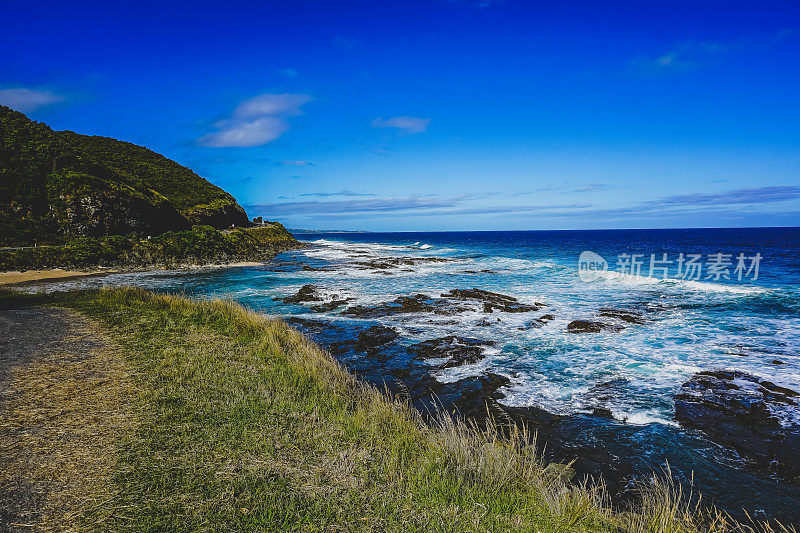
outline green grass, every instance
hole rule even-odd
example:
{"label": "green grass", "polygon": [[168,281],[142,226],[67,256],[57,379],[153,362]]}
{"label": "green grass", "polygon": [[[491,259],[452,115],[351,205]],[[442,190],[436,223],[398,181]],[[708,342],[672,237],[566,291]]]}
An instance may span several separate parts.
{"label": "green grass", "polygon": [[181,530],[230,531],[656,531],[671,532],[726,531],[729,526],[717,513],[702,514],[686,505],[672,484],[656,480],[642,485],[642,504],[623,513],[612,509],[601,487],[572,484],[568,465],[544,465],[524,430],[512,430],[510,438],[503,438],[493,429],[482,431],[446,417],[435,427],[426,426],[407,405],[357,381],[328,354],[280,321],[266,318],[226,301],[196,301],[131,289],[76,292],[45,298],[44,302],[75,309],[108,327],[129,361],[138,394],[135,425],[121,437],[115,475],[102,505],[87,512],[82,521],[87,529],[147,531]]}

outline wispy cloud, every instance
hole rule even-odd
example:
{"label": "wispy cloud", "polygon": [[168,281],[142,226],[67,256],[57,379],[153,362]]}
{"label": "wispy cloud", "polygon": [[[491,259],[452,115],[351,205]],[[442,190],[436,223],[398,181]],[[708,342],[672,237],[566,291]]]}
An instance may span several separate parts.
{"label": "wispy cloud", "polygon": [[637,56],[631,63],[631,67],[640,72],[653,73],[693,69],[703,66],[709,63],[721,54],[742,47],[740,42],[727,43],[719,42],[709,42],[687,41],[676,45],[670,49],[656,56]]}
{"label": "wispy cloud", "polygon": [[588,183],[590,184],[579,185],[566,192],[575,193],[600,192],[600,191],[612,189],[615,187],[609,184],[599,183]]}
{"label": "wispy cloud", "polygon": [[796,28],[787,28],[777,32],[772,38],[771,40],[776,43],[791,39],[800,35],[800,29]]}
{"label": "wispy cloud", "polygon": [[[766,205],[800,199],[800,186],[773,186],[748,189],[740,189],[708,194],[702,193],[668,196],[625,206],[604,208],[581,202],[502,205],[468,205],[478,196],[466,195],[449,198],[440,198],[435,195],[418,195],[402,198],[379,198],[321,201],[303,201],[245,206],[261,215],[298,216],[316,220],[383,219],[400,216],[427,217],[475,216],[510,216],[557,221],[568,224],[572,221],[591,221],[602,225],[617,224],[624,226],[634,223],[673,224],[713,219],[737,219],[757,221],[760,213],[775,220],[787,221],[796,220],[798,211],[761,211],[757,209],[742,209],[743,204]],[[350,190],[339,193],[306,193],[310,196],[325,196],[350,195]]]}
{"label": "wispy cloud", "polygon": [[[552,212],[552,216],[568,218],[587,217],[597,220],[610,219],[614,220],[645,219],[654,221],[688,219],[698,216],[735,218],[740,217],[758,218],[759,209],[741,209],[745,205],[765,205],[800,199],[800,186],[770,186],[760,188],[740,189],[708,194],[702,193],[669,196],[647,201],[633,205],[613,208],[602,208],[579,211]],[[790,212],[772,212],[764,215],[774,217],[788,217]]]}
{"label": "wispy cloud", "polygon": [[719,193],[675,195],[645,202],[648,205],[712,205],[757,204],[781,202],[800,198],[800,186],[769,186],[767,187],[738,189]]}
{"label": "wispy cloud", "polygon": [[277,162],[278,165],[283,166],[293,166],[297,167],[314,166],[312,162],[304,160],[286,160]]}
{"label": "wispy cloud", "polygon": [[278,138],[289,129],[288,117],[302,114],[301,107],[313,99],[308,94],[263,94],[241,102],[234,111],[231,118],[219,121],[214,124],[218,131],[207,134],[198,139],[198,144],[210,147],[249,147],[258,146],[270,143]]}
{"label": "wispy cloud", "polygon": [[[488,216],[497,215],[517,216],[521,215],[545,217],[552,216],[567,216],[567,214],[580,215],[593,205],[586,203],[584,204],[545,204],[523,205],[508,205],[485,207],[462,207],[435,209],[424,207],[413,211],[413,216],[417,218],[426,217],[442,217],[466,215]],[[382,212],[350,212],[322,214],[315,218],[326,219],[379,219],[395,217],[406,213],[399,213],[390,211]]]}
{"label": "wispy cloud", "polygon": [[480,9],[484,9],[493,6],[501,5],[505,4],[505,0],[446,0],[451,4],[464,5]]}
{"label": "wispy cloud", "polygon": [[[256,210],[259,214],[280,215],[323,215],[327,217],[339,214],[356,218],[379,218],[413,213],[416,216],[437,216],[509,214],[521,214],[537,212],[549,212],[553,210],[572,210],[589,208],[593,205],[588,203],[479,206],[465,206],[464,203],[487,198],[494,194],[469,194],[448,198],[440,198],[436,195],[416,195],[400,198],[377,198],[348,200],[306,201],[246,205],[249,210]],[[375,196],[371,194],[344,190],[339,192],[329,193],[305,193],[296,197],[348,197]],[[280,199],[290,199],[281,195]]]}
{"label": "wispy cloud", "polygon": [[512,196],[524,196],[546,192],[557,192],[561,194],[598,192],[615,188],[613,185],[602,183],[590,183],[586,184],[581,184],[569,187],[565,185],[559,186],[552,185],[538,188],[533,190],[514,193]]}
{"label": "wispy cloud", "polygon": [[245,207],[261,214],[275,214],[279,215],[300,214],[317,214],[371,212],[405,212],[423,209],[450,207],[455,205],[453,201],[447,200],[438,200],[430,197],[410,196],[402,198],[382,198],[351,200],[291,202],[263,204],[252,204]]}
{"label": "wispy cloud", "polygon": [[333,44],[338,47],[344,49],[352,49],[358,45],[358,41],[354,39],[344,36],[338,36],[333,39]]}
{"label": "wispy cloud", "polygon": [[512,196],[526,196],[546,192],[553,192],[558,191],[562,189],[561,187],[554,186],[550,185],[552,186],[548,186],[540,187],[532,190],[517,192],[510,195]]}
{"label": "wispy cloud", "polygon": [[794,37],[800,32],[795,28],[787,28],[770,35],[751,36],[731,41],[703,41],[691,40],[676,44],[659,55],[641,55],[634,58],[630,64],[633,69],[640,72],[654,74],[658,73],[675,72],[703,67],[712,63],[726,54],[732,53],[746,48],[767,48]]}
{"label": "wispy cloud", "polygon": [[430,123],[430,119],[407,116],[399,116],[386,119],[380,118],[376,118],[372,123],[372,127],[381,128],[395,128],[409,134],[421,133],[425,131]]}
{"label": "wispy cloud", "polygon": [[4,105],[21,112],[25,113],[35,111],[41,108],[61,102],[65,101],[66,97],[48,90],[21,88],[0,89],[0,105]]}
{"label": "wispy cloud", "polygon": [[331,197],[340,196],[347,197],[370,196],[368,197],[376,196],[375,194],[367,193],[361,193],[355,192],[348,190],[343,190],[338,192],[324,193],[320,192],[310,193],[304,193],[296,195],[299,197]]}

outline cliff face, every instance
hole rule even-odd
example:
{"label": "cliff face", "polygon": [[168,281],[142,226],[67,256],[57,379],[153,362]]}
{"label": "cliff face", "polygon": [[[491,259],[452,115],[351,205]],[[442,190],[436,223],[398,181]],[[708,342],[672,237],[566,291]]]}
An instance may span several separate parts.
{"label": "cliff face", "polygon": [[143,237],[173,230],[183,230],[199,224],[221,228],[250,225],[245,212],[231,195],[179,164],[143,147],[109,138],[83,135],[68,131],[58,132],[4,106],[0,106],[0,245],[23,245],[35,242],[59,242],[78,236],[129,235]]}

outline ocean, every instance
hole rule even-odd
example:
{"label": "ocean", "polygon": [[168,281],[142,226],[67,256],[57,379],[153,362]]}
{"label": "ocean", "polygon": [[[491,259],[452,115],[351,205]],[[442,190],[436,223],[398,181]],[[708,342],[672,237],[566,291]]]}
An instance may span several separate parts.
{"label": "ocean", "polygon": [[[421,410],[456,408],[469,415],[468,401],[487,398],[541,428],[540,446],[549,459],[562,460],[578,457],[577,472],[601,476],[620,499],[653,471],[663,472],[668,464],[672,476],[733,516],[773,517],[800,524],[800,485],[703,431],[682,426],[675,420],[675,397],[698,371],[738,370],[790,391],[800,391],[800,228],[719,229],[296,234],[308,247],[283,253],[261,266],[120,274],[35,286],[29,289],[132,285],[173,293],[231,298],[261,313],[285,318],[333,352],[348,368],[370,382],[408,396]],[[776,416],[786,428],[800,427],[800,407],[790,402],[776,407]],[[516,299],[496,299],[486,307],[483,293],[460,293],[476,288]]]}

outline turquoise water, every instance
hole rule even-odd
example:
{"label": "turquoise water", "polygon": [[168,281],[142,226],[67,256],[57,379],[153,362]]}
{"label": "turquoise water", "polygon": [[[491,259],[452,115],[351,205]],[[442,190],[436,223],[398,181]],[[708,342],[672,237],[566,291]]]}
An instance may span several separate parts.
{"label": "turquoise water", "polygon": [[[710,443],[699,434],[681,429],[673,420],[673,396],[695,372],[714,368],[739,369],[800,392],[800,228],[728,229],[531,232],[395,233],[297,235],[309,247],[285,253],[262,266],[119,275],[60,283],[60,287],[131,284],[164,291],[230,297],[265,314],[322,319],[340,325],[364,323],[337,310],[314,314],[306,304],[286,304],[274,299],[294,295],[304,284],[313,284],[330,299],[352,298],[348,305],[375,305],[420,292],[434,297],[451,290],[475,287],[512,296],[524,303],[540,302],[547,306],[538,312],[515,313],[468,311],[452,315],[425,313],[401,314],[370,320],[397,329],[401,345],[455,334],[494,342],[475,363],[439,370],[432,361],[431,376],[440,383],[451,383],[492,372],[508,377],[500,403],[512,407],[534,406],[562,416],[588,413],[598,406],[610,410],[619,425],[589,422],[573,438],[594,440],[620,460],[637,463],[627,475],[631,480],[646,467],[658,468],[667,460],[685,480],[696,470],[695,484],[721,506],[736,513],[738,509],[798,521],[799,491],[779,479],[753,472],[736,454]],[[615,269],[620,255],[642,254],[640,277],[617,277],[607,273],[585,282],[578,273],[578,257],[586,250],[600,255]],[[621,331],[582,334],[567,333],[567,324],[576,319],[595,320],[602,307],[639,312],[644,324],[625,324]],[[677,260],[681,255],[700,254],[704,269],[696,279],[682,279]],[[732,263],[722,274],[709,268],[710,256],[728,254]],[[665,271],[649,272],[650,255],[673,261]],[[389,268],[375,268],[368,263],[398,257],[412,260]],[[800,422],[800,413],[792,406],[781,412],[788,424]],[[546,312],[554,318],[543,325],[535,320]],[[745,270],[736,272],[738,254],[743,254]],[[760,253],[757,279],[751,262]]]}

